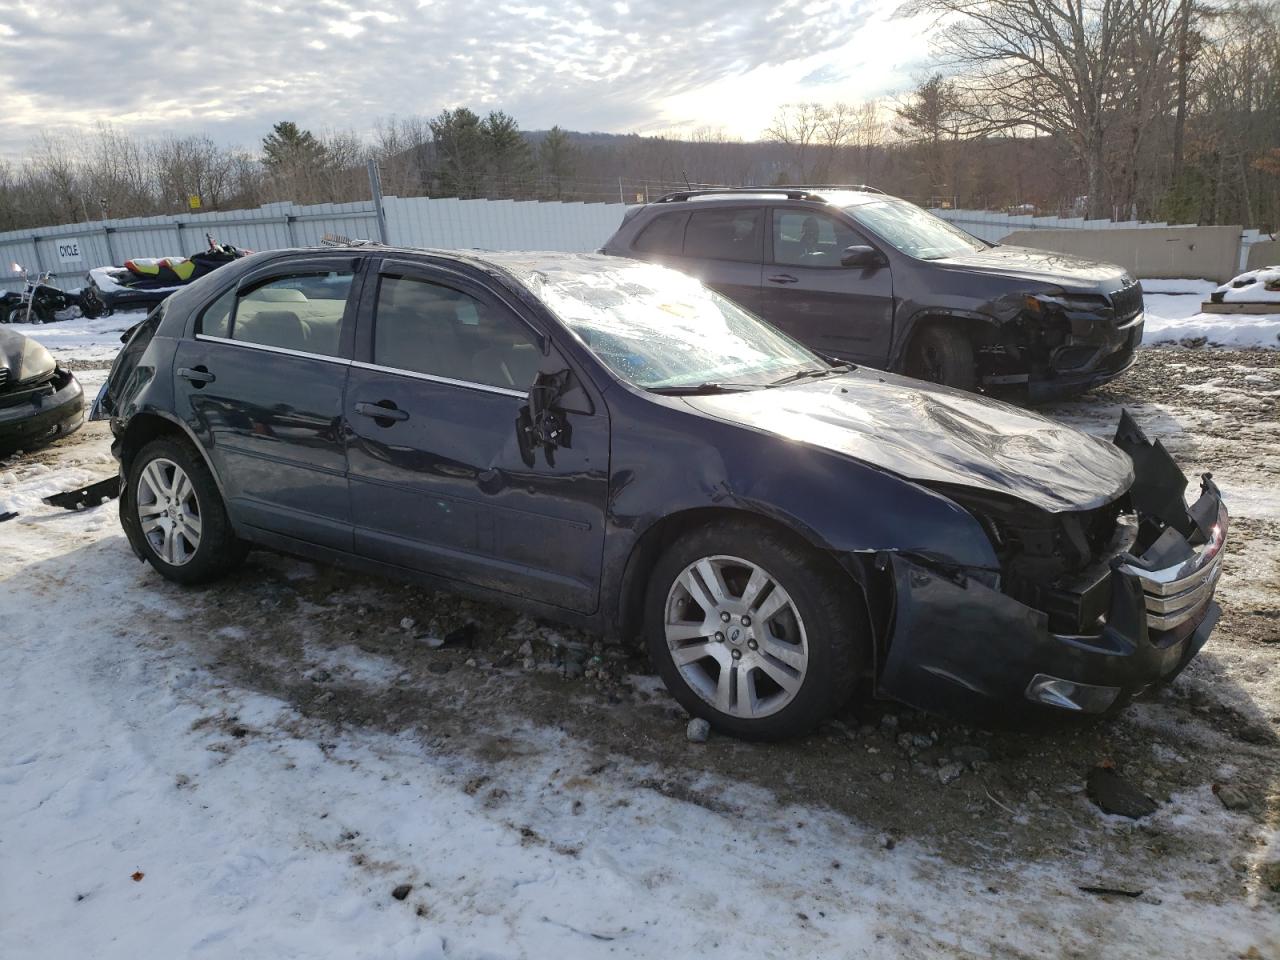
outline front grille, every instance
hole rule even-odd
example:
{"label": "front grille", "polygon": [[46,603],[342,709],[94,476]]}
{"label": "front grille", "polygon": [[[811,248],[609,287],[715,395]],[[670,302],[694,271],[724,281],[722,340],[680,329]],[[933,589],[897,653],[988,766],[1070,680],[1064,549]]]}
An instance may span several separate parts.
{"label": "front grille", "polygon": [[1135,282],[1109,295],[1117,323],[1122,323],[1132,319],[1143,311],[1143,291],[1140,283]]}
{"label": "front grille", "polygon": [[6,367],[0,369],[0,391],[3,391],[6,387],[8,383],[10,375],[10,370]]}

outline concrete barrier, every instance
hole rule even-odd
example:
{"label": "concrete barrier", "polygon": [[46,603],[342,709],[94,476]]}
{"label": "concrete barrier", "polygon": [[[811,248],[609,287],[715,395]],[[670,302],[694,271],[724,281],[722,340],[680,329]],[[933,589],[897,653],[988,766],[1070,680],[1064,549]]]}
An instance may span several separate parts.
{"label": "concrete barrier", "polygon": [[1036,248],[1119,264],[1138,278],[1202,278],[1224,283],[1238,273],[1241,228],[1234,226],[1195,226],[1135,229],[1044,229],[1015,231],[1002,238],[1002,243]]}
{"label": "concrete barrier", "polygon": [[1280,265],[1280,240],[1264,240],[1249,245],[1246,270],[1254,270],[1274,265]]}

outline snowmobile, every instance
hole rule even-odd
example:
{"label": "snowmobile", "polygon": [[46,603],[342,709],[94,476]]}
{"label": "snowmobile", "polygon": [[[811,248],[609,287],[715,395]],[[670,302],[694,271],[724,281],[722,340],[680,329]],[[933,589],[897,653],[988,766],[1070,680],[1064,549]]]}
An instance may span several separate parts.
{"label": "snowmobile", "polygon": [[90,271],[87,284],[81,293],[82,303],[101,314],[109,314],[119,310],[149,309],[178,289],[226,264],[248,255],[252,252],[216,241],[211,234],[206,234],[207,249],[186,257],[142,258],[126,260],[122,267],[99,267]]}
{"label": "snowmobile", "polygon": [[58,319],[58,313],[71,307],[79,307],[82,315],[92,318],[101,314],[92,306],[86,307],[80,294],[61,290],[50,283],[54,276],[51,272],[33,276],[17,264],[13,264],[13,271],[21,274],[24,286],[22,292],[6,291],[0,294],[0,323],[46,323]]}

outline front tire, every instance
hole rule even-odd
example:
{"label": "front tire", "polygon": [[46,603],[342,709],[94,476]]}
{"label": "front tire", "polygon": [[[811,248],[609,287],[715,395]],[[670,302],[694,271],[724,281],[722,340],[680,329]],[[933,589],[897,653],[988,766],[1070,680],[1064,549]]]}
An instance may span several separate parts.
{"label": "front tire", "polygon": [[744,739],[781,739],[805,733],[839,709],[849,697],[870,650],[870,633],[862,597],[844,572],[807,545],[764,525],[734,520],[708,524],[681,537],[660,557],[649,580],[645,604],[645,634],[650,656],[671,694],[692,714],[705,718],[718,730]]}
{"label": "front tire", "polygon": [[150,441],[135,455],[128,474],[129,519],[139,537],[140,545],[150,565],[166,578],[182,584],[196,584],[218,579],[240,564],[249,547],[235,536],[213,476],[200,455],[185,442],[166,437]]}
{"label": "front tire", "polygon": [[931,325],[921,330],[913,339],[907,356],[906,371],[908,376],[961,390],[973,391],[978,383],[973,344],[963,331],[939,325]]}

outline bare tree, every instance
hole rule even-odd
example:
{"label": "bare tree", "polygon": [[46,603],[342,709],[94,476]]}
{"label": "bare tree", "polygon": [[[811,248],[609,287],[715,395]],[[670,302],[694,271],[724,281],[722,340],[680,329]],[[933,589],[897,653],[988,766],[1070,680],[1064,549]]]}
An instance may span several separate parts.
{"label": "bare tree", "polygon": [[786,146],[789,150],[793,164],[802,183],[812,179],[814,146],[819,143],[826,112],[821,105],[814,103],[786,104],[779,108],[764,135],[765,139]]}
{"label": "bare tree", "polygon": [[1084,169],[1090,216],[1104,216],[1109,206],[1105,151],[1109,132],[1121,109],[1129,85],[1120,81],[1125,70],[1140,69],[1127,43],[1142,18],[1142,6],[1161,0],[969,0],[909,0],[906,12],[948,18],[953,24],[943,32],[942,53],[952,63],[969,71],[965,78],[971,119],[990,133],[1022,127],[1065,138],[1073,146]]}

